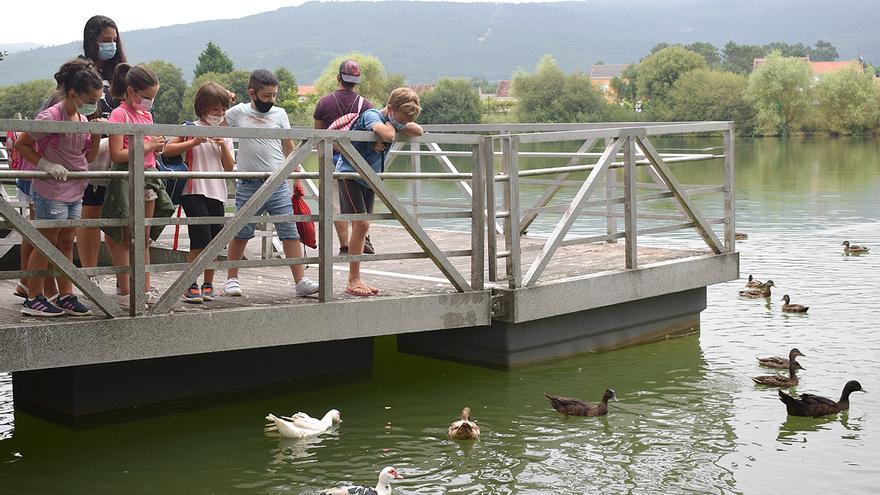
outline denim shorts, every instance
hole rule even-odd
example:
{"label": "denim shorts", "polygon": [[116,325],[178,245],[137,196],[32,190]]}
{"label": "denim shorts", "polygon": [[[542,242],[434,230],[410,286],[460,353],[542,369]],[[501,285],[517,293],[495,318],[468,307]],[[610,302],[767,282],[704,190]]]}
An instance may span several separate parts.
{"label": "denim shorts", "polygon": [[35,213],[35,218],[39,220],[58,220],[77,219],[81,218],[82,200],[71,202],[65,202],[57,201],[45,198],[39,195],[35,188],[31,188],[31,194],[33,201]]}
{"label": "denim shorts", "polygon": [[[293,211],[291,198],[292,194],[286,181],[278,187],[258,210],[255,215],[266,213],[273,216],[278,215],[292,215]],[[235,197],[237,211],[241,209],[262,185],[264,181],[256,179],[243,179],[237,181],[237,185]],[[279,222],[274,224],[278,238],[282,240],[298,240],[299,236],[294,222]],[[256,224],[250,223],[235,235],[235,239],[250,239],[254,237]]]}

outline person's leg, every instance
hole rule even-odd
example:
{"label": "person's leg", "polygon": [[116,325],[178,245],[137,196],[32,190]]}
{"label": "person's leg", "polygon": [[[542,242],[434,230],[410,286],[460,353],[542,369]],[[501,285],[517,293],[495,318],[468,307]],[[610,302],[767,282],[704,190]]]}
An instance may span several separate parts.
{"label": "person's leg", "polygon": [[[249,223],[239,231],[228,246],[227,253],[227,259],[230,261],[240,261],[243,257],[248,241],[255,236],[255,223]],[[263,182],[254,180],[238,180],[235,197],[236,203],[236,212],[240,211],[243,206],[253,195]],[[239,269],[236,267],[227,269],[227,281],[225,285],[225,291],[228,295],[239,296],[242,294],[238,280]],[[254,215],[260,215],[265,209],[265,204],[261,206]]]}
{"label": "person's leg", "polygon": [[[150,248],[151,240],[150,235],[151,227],[147,226],[145,229],[145,244],[144,257],[145,267],[150,264]],[[154,214],[156,201],[154,199],[144,202],[145,214],[145,218],[152,218]],[[148,292],[152,291],[151,276],[150,272],[145,272],[144,279],[145,277],[145,290]]]}
{"label": "person's leg", "polygon": [[[355,180],[342,180],[339,185],[340,189],[340,208],[345,213],[367,213],[367,207],[364,187]],[[360,262],[352,261],[349,266],[348,284],[346,291],[352,295],[369,296],[374,294],[373,289],[362,280],[360,274]],[[351,234],[349,240],[349,255],[363,255],[364,240],[369,229],[369,222],[364,220],[351,221]]]}
{"label": "person's leg", "polygon": [[[76,233],[76,228],[61,228],[59,231],[55,245],[65,256],[67,259],[72,261],[73,244]],[[73,294],[73,285],[70,279],[62,276],[56,278],[57,282],[58,296],[61,297]]]}
{"label": "person's leg", "polygon": [[[80,261],[82,267],[96,267],[98,261],[100,246],[101,232],[98,227],[79,227],[76,231],[76,241],[78,254]],[[101,210],[103,202],[105,188],[89,184],[84,193],[82,211],[82,219],[95,219],[101,217]]]}
{"label": "person's leg", "polygon": [[[224,202],[210,198],[205,198],[205,203],[207,212],[207,216],[214,217],[223,217],[225,214]],[[219,233],[222,230],[223,224],[212,224],[208,226],[209,228],[209,242],[213,240]],[[215,269],[207,269],[204,273],[204,279],[203,283],[212,286],[214,281]]]}
{"label": "person's leg", "polygon": [[[188,225],[187,230],[190,241],[187,259],[189,263],[193,262],[207,245],[210,239],[210,225]],[[196,218],[208,216],[205,200],[206,198],[202,195],[188,195],[181,196],[180,202],[185,213],[187,218]],[[185,291],[183,295],[183,301],[191,303],[200,303],[204,301],[198,285],[198,277],[193,282]]]}
{"label": "person's leg", "polygon": [[[111,257],[111,261],[114,267],[128,267],[129,263],[129,252],[130,232],[128,228],[124,226],[123,231],[123,239],[118,243],[113,240],[109,235],[105,235],[105,244]],[[118,295],[128,295],[130,292],[130,279],[128,273],[120,273],[116,275],[117,291]]]}
{"label": "person's leg", "polygon": [[[55,279],[52,277],[29,277],[27,280],[28,294],[28,299],[33,299],[40,295],[44,295],[44,280],[49,279]],[[27,264],[29,270],[44,270],[48,268],[49,264],[48,259],[44,256],[36,249],[32,249]],[[58,236],[61,229],[53,228],[47,229],[37,229],[51,244],[56,245],[58,240]]]}

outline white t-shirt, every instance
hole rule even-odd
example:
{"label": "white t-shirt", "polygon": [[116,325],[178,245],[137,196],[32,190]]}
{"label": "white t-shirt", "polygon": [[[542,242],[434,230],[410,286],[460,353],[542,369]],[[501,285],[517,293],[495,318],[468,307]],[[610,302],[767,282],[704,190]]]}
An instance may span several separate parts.
{"label": "white t-shirt", "polygon": [[[192,148],[192,156],[191,171],[222,172],[221,149],[210,140]],[[185,194],[197,194],[221,201],[225,201],[227,197],[226,179],[190,179]],[[227,148],[231,153],[233,149],[233,143],[231,138],[225,138]],[[195,125],[209,127],[200,120],[195,122]]]}
{"label": "white t-shirt", "polygon": [[[273,172],[281,167],[284,157],[280,139],[240,139],[237,157],[237,170],[248,172]],[[290,129],[289,119],[284,109],[274,105],[269,112],[264,113],[258,112],[249,102],[239,104],[226,111],[225,119],[229,127],[280,129]]]}

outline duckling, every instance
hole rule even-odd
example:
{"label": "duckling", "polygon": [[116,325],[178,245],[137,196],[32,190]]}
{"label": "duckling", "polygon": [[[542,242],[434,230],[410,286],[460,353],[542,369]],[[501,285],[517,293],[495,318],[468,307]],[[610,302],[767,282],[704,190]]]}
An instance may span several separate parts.
{"label": "duckling", "polygon": [[786,405],[787,413],[793,416],[810,416],[815,417],[833,414],[849,409],[849,397],[852,392],[860,391],[866,393],[858,381],[853,380],[846,383],[841,395],[840,400],[836,402],[827,398],[810,394],[802,394],[797,398],[785,393],[782,390],[778,391],[780,400]]}
{"label": "duckling", "polygon": [[753,377],[751,378],[756,384],[777,387],[790,387],[798,384],[799,380],[796,374],[796,370],[805,370],[796,360],[792,360],[789,365],[789,376],[785,377],[784,375],[768,375]]}
{"label": "duckling", "polygon": [[770,288],[776,286],[772,280],[768,280],[762,288],[744,290],[739,292],[740,296],[748,298],[767,298],[771,297],[771,292]]}
{"label": "duckling", "polygon": [[861,254],[869,252],[869,248],[864,246],[854,245],[850,245],[849,241],[843,241],[842,246],[844,246],[844,253],[849,254]]}
{"label": "duckling", "polygon": [[465,407],[462,411],[460,420],[454,422],[449,426],[448,431],[449,438],[455,440],[475,440],[479,438],[480,434],[480,428],[476,423],[470,419],[470,415],[471,411],[469,407]]}
{"label": "duckling", "polygon": [[790,362],[796,359],[796,357],[801,356],[806,357],[796,348],[791,348],[788,358],[778,356],[774,356],[761,358],[757,358],[759,365],[766,367],[778,369],[788,369]]}
{"label": "duckling", "polygon": [[545,397],[549,400],[552,406],[557,412],[568,415],[585,416],[603,416],[608,414],[608,400],[618,401],[615,391],[612,389],[606,389],[604,393],[600,404],[596,405],[574,398],[556,396],[552,396],[545,393]]}
{"label": "duckling", "polygon": [[784,302],[781,308],[783,312],[794,313],[806,313],[810,307],[796,304],[790,304],[790,298],[786,293],[782,299]]}
{"label": "duckling", "polygon": [[753,278],[754,277],[750,274],[747,281],[746,286],[748,288],[759,288],[763,289],[765,285],[765,283]]}
{"label": "duckling", "polygon": [[747,233],[736,232],[735,235],[735,240],[747,240],[749,237]]}

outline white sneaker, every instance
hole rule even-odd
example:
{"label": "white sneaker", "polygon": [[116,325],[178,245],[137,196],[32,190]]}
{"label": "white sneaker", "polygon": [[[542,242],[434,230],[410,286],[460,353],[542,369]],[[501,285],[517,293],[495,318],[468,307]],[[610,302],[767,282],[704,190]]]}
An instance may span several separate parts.
{"label": "white sneaker", "polygon": [[224,294],[227,296],[239,297],[242,296],[242,292],[240,284],[237,278],[228,278],[224,285]]}
{"label": "white sneaker", "polygon": [[160,300],[160,295],[157,289],[153,288],[146,292],[144,298],[145,302],[149,307],[155,304]]}
{"label": "white sneaker", "polygon": [[297,297],[305,296],[317,293],[319,290],[319,284],[310,280],[310,279],[303,277],[295,286],[295,293]]}

